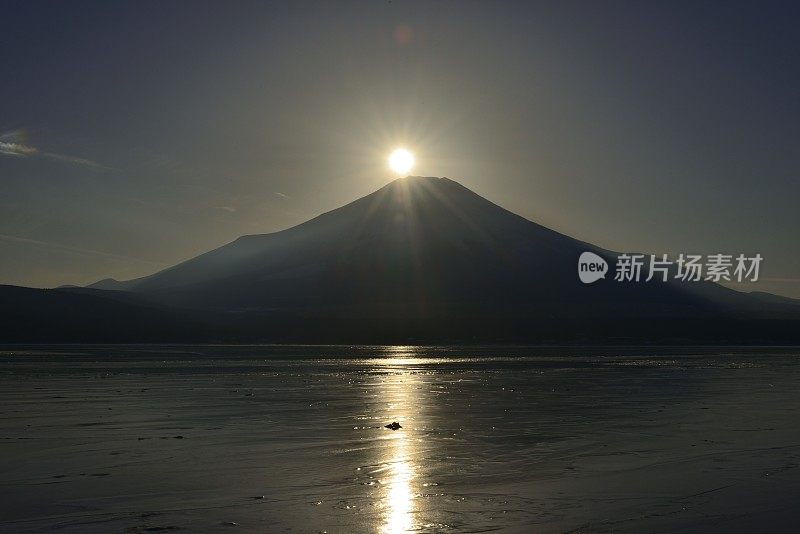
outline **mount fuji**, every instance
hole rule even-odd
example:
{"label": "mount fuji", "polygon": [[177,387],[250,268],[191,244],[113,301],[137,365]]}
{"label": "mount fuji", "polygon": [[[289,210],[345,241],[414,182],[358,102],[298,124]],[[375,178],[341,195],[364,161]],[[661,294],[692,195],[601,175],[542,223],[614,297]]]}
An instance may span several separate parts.
{"label": "mount fuji", "polygon": [[[742,293],[708,282],[615,282],[611,276],[587,286],[577,278],[577,261],[582,252],[593,252],[613,265],[617,254],[564,235],[509,212],[448,178],[409,177],[396,180],[371,194],[287,230],[267,234],[243,236],[226,245],[149,276],[127,281],[103,280],[85,288],[55,289],[50,297],[96,299],[139,311],[124,337],[190,340],[240,340],[291,342],[759,342],[779,343],[799,337],[800,307],[796,301]],[[152,309],[159,324],[143,324],[141,309]],[[180,323],[172,332],[164,315]]]}

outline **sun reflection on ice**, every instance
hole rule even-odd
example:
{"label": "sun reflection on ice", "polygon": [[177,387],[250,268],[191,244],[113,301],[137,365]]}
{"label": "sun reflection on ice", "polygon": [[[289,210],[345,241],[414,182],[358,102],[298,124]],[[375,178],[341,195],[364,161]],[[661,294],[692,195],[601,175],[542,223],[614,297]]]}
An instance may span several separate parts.
{"label": "sun reflection on ice", "polygon": [[405,423],[412,418],[412,413],[416,407],[417,383],[416,376],[406,368],[414,362],[413,347],[394,347],[389,358],[383,359],[384,371],[394,373],[392,383],[387,385],[391,394],[387,400],[391,410],[389,416],[402,423],[403,427],[395,432],[387,439],[388,443],[386,463],[389,475],[385,485],[387,489],[384,505],[385,522],[381,532],[394,534],[413,530],[414,494],[412,490],[415,468],[413,461],[414,443],[409,434],[413,432],[410,424]]}
{"label": "sun reflection on ice", "polygon": [[[411,465],[406,461],[401,460],[393,462],[391,478],[388,484],[389,488],[387,495],[387,510],[386,523],[382,531],[386,533],[397,533],[406,532],[412,529],[413,496],[410,484],[413,475]],[[392,441],[405,441],[404,437]]]}

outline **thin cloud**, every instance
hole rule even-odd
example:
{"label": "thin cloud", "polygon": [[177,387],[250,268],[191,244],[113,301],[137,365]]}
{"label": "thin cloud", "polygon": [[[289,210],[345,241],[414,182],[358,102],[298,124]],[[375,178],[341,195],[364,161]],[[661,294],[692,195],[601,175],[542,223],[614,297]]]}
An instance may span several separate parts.
{"label": "thin cloud", "polygon": [[95,161],[83,158],[49,152],[38,152],[42,156],[51,159],[84,166],[105,170],[113,170],[113,168],[104,165]]}
{"label": "thin cloud", "polygon": [[164,267],[168,265],[164,263],[148,260],[96,250],[70,246],[12,235],[0,234],[0,240],[9,242],[33,245],[52,249],[56,249],[79,254],[112,259],[129,262],[134,262],[151,265],[158,267]]}
{"label": "thin cloud", "polygon": [[11,156],[24,157],[35,155],[39,152],[36,148],[17,143],[0,141],[0,154]]}
{"label": "thin cloud", "polygon": [[13,131],[0,134],[0,155],[25,158],[30,157],[41,157],[49,159],[92,168],[106,170],[114,170],[111,168],[92,160],[53,152],[39,150],[38,148],[20,141],[21,135],[18,131]]}

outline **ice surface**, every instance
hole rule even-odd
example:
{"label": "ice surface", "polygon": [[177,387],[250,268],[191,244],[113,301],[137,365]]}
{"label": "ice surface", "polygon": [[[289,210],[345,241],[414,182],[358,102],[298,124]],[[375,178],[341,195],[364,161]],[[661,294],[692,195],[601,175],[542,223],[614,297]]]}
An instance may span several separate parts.
{"label": "ice surface", "polygon": [[[795,530],[800,529],[800,432],[797,414],[800,407],[800,349],[690,349],[382,347],[71,346],[67,347],[5,347],[0,353],[0,531],[22,532],[58,529],[64,532],[148,532],[157,530],[292,532],[397,532],[732,531]],[[395,431],[383,427],[395,420],[403,426]]]}

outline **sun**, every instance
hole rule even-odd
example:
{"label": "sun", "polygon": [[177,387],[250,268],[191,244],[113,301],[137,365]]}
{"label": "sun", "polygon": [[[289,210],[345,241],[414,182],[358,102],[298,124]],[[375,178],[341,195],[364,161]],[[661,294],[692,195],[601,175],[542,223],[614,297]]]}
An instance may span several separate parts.
{"label": "sun", "polygon": [[413,168],[415,161],[413,154],[404,148],[398,148],[391,153],[388,159],[389,166],[393,172],[399,175],[405,175]]}

